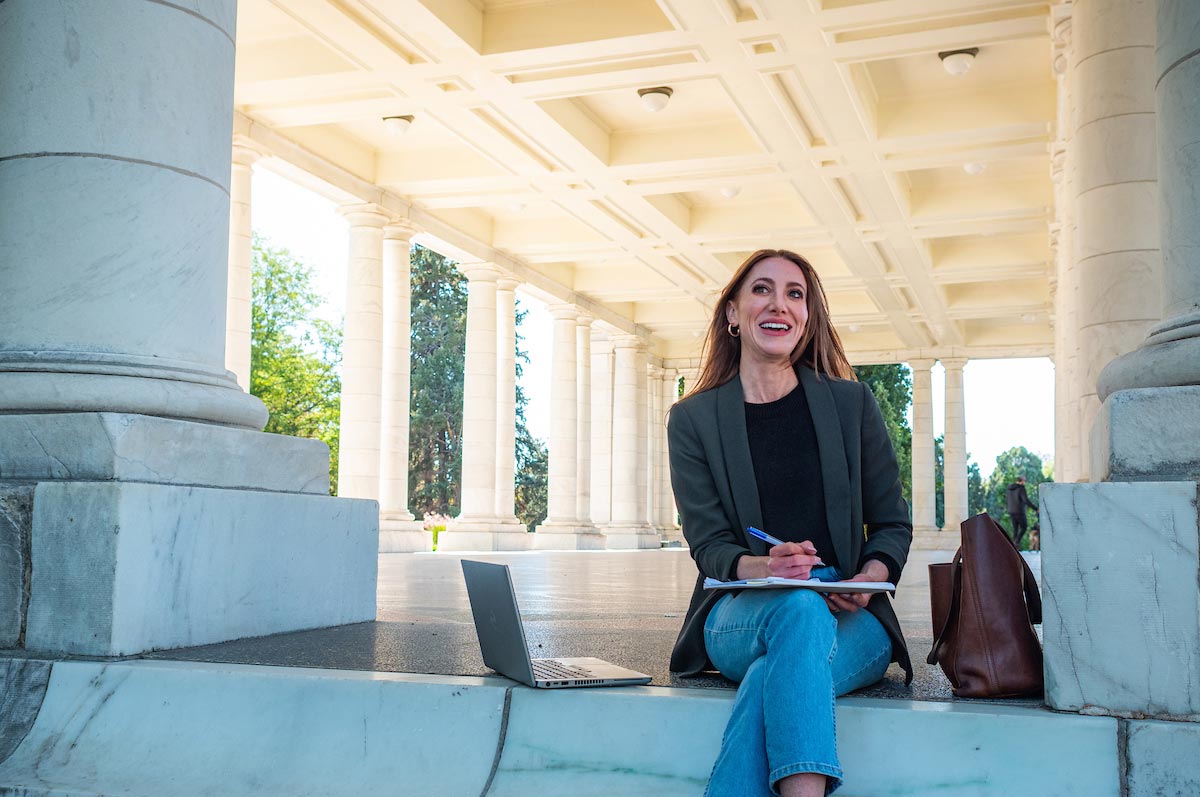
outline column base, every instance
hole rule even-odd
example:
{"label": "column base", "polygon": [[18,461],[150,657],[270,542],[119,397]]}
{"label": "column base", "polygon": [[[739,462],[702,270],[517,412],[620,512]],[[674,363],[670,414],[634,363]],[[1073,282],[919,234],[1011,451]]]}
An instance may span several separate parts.
{"label": "column base", "polygon": [[540,550],[605,550],[605,537],[596,526],[566,523],[549,522],[537,525],[534,536],[534,548]]}
{"label": "column base", "polygon": [[1047,704],[1053,709],[1141,718],[1200,720],[1200,630],[1196,621],[1200,598],[1196,575],[1200,562],[1200,524],[1197,513],[1198,486],[1194,481],[1046,485],[1041,486],[1043,622]]}
{"label": "column base", "polygon": [[603,529],[607,549],[614,550],[645,549],[656,549],[661,547],[661,541],[659,535],[655,529],[647,525],[610,525]]}
{"label": "column base", "polygon": [[1149,481],[1200,480],[1200,455],[1195,442],[1200,439],[1200,386],[1155,387],[1115,391],[1104,400],[1091,431],[1091,478],[1095,481]]}
{"label": "column base", "polygon": [[24,647],[31,652],[58,655],[125,656],[157,649],[194,646],[250,637],[373,620],[375,615],[378,516],[375,502],[314,495],[138,483],[44,481],[34,488],[29,535],[29,557],[32,567]]}
{"label": "column base", "polygon": [[[1152,331],[1146,343],[1140,348],[1112,360],[1102,371],[1097,381],[1097,392],[1102,401],[1118,391],[1134,389],[1174,387],[1200,384],[1200,337],[1185,337],[1178,339],[1170,339],[1169,331],[1156,333]],[[1173,332],[1181,335],[1190,330],[1194,335],[1195,327],[1185,326]]]}
{"label": "column base", "polygon": [[958,528],[941,530],[934,527],[921,528],[914,528],[911,550],[942,550],[952,552],[956,551],[961,545],[961,536]]}
{"label": "column base", "polygon": [[446,529],[438,534],[438,551],[509,551],[528,550],[532,548],[532,537],[519,522],[515,524],[507,523],[501,518],[469,518],[451,520]]}
{"label": "column base", "polygon": [[432,532],[424,529],[422,522],[414,519],[404,519],[383,517],[380,521],[379,544],[379,553],[394,553],[425,552],[432,551]]}
{"label": "column base", "polygon": [[689,546],[681,531],[678,527],[671,526],[669,527],[663,527],[658,530],[660,538],[661,547],[668,548],[688,548]]}

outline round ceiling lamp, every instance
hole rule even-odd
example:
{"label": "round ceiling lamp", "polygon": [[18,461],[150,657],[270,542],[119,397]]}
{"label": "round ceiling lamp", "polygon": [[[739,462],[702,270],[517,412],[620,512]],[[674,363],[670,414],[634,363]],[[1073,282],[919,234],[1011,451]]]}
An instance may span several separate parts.
{"label": "round ceiling lamp", "polygon": [[985,170],[986,166],[983,162],[968,162],[963,164],[963,169],[966,174],[973,176],[977,176]]}
{"label": "round ceiling lamp", "polygon": [[665,109],[674,91],[669,87],[661,86],[657,87],[639,89],[638,94],[645,109],[651,112],[659,112]]}
{"label": "round ceiling lamp", "polygon": [[385,128],[389,134],[395,137],[402,136],[410,127],[415,119],[412,115],[400,115],[394,116],[383,117],[382,121]]}
{"label": "round ceiling lamp", "polygon": [[938,55],[946,72],[953,76],[960,76],[968,72],[971,68],[975,58],[979,52],[979,47],[968,48],[939,52]]}
{"label": "round ceiling lamp", "polygon": [[720,194],[727,199],[731,199],[737,196],[740,192],[740,187],[736,186],[724,186],[719,189]]}

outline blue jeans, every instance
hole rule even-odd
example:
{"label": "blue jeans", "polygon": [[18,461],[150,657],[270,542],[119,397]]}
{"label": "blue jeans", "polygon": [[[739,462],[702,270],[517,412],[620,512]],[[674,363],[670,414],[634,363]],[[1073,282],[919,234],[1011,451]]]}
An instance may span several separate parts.
{"label": "blue jeans", "polygon": [[[705,623],[705,645],[711,662],[728,678],[740,683],[721,748],[708,783],[707,797],[722,797],[778,794],[777,781],[796,773],[811,772],[827,775],[827,794],[839,787],[843,776],[836,753],[835,697],[881,680],[891,659],[891,642],[878,620],[866,610],[832,613],[820,594],[806,589],[746,590],[724,596],[714,606]],[[840,579],[835,568],[814,569],[812,577],[827,581]]]}

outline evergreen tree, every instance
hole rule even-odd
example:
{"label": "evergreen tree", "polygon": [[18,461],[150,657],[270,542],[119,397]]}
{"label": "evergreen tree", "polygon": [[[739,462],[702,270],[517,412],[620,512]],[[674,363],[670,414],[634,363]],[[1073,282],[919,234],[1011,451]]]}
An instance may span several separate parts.
{"label": "evergreen tree", "polygon": [[314,290],[312,269],[292,256],[286,249],[272,247],[263,239],[255,234],[252,244],[251,392],[263,401],[271,415],[264,431],[323,440],[330,448],[331,494],[336,494],[341,384],[337,369],[340,363],[342,334],[340,327],[313,317],[321,299]]}
{"label": "evergreen tree", "polygon": [[869,385],[878,404],[897,458],[903,497],[911,505],[912,459],[912,431],[906,416],[912,400],[912,384],[910,370],[903,364],[878,365],[856,366],[854,370],[859,380]]}
{"label": "evergreen tree", "polygon": [[409,477],[409,507],[419,518],[429,514],[456,515],[460,506],[463,391],[466,338],[467,282],[451,261],[420,245],[413,245],[411,252],[411,379]]}
{"label": "evergreen tree", "polygon": [[[518,380],[516,398],[516,462],[515,513],[530,532],[546,518],[548,509],[548,450],[546,445],[532,435],[527,426],[525,413],[528,405],[528,398],[520,385],[524,365],[529,362],[528,352],[520,348],[524,337],[518,332],[516,340],[516,371]],[[518,307],[517,318],[518,329],[528,312]]]}
{"label": "evergreen tree", "polygon": [[1026,489],[1033,502],[1040,505],[1038,497],[1038,487],[1041,483],[1054,481],[1044,471],[1043,464],[1040,457],[1022,446],[1016,446],[1004,452],[997,457],[995,467],[987,482],[986,496],[987,500],[987,512],[1011,535],[1012,531],[1011,520],[1007,513],[1005,502],[1005,491],[1008,485],[1014,483],[1018,476],[1024,476],[1026,480]]}

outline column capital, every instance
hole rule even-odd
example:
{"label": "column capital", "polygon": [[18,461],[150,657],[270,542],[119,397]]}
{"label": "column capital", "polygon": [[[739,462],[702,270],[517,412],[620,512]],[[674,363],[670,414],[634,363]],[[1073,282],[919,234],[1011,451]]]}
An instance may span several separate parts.
{"label": "column capital", "polygon": [[962,357],[955,358],[941,358],[941,362],[943,366],[947,371],[952,370],[962,370],[968,362],[968,358]]}
{"label": "column capital", "polygon": [[237,135],[233,136],[232,156],[232,165],[251,168],[258,160],[271,155],[268,151],[256,142],[244,136]]}
{"label": "column capital", "polygon": [[574,304],[559,304],[551,305],[547,308],[554,320],[559,321],[569,320],[574,321],[578,319],[579,315],[579,310]]}
{"label": "column capital", "polygon": [[501,273],[493,264],[484,262],[474,262],[472,263],[459,263],[457,267],[460,272],[471,282],[491,282],[496,283],[501,276]]}
{"label": "column capital", "polygon": [[930,370],[937,361],[933,358],[914,358],[908,360],[908,364],[913,371],[921,370],[926,371]]}
{"label": "column capital", "polygon": [[629,349],[644,350],[646,347],[646,343],[640,336],[629,334],[619,334],[609,336],[614,349]]}
{"label": "column capital", "polygon": [[408,220],[402,219],[388,222],[384,227],[384,240],[401,240],[411,243],[412,239],[415,235],[419,234],[420,230]]}
{"label": "column capital", "polygon": [[1055,75],[1064,75],[1068,67],[1068,53],[1071,41],[1072,25],[1071,13],[1072,9],[1070,2],[1061,2],[1051,6],[1050,12],[1051,19],[1052,61],[1052,68]]}
{"label": "column capital", "polygon": [[595,318],[586,313],[580,312],[577,317],[577,326],[588,329],[595,323]]}
{"label": "column capital", "polygon": [[506,274],[501,274],[497,279],[497,289],[505,291],[514,291],[522,282]]}
{"label": "column capital", "polygon": [[341,205],[337,209],[339,214],[346,218],[351,228],[358,227],[367,227],[381,229],[392,220],[379,206],[371,203]]}

